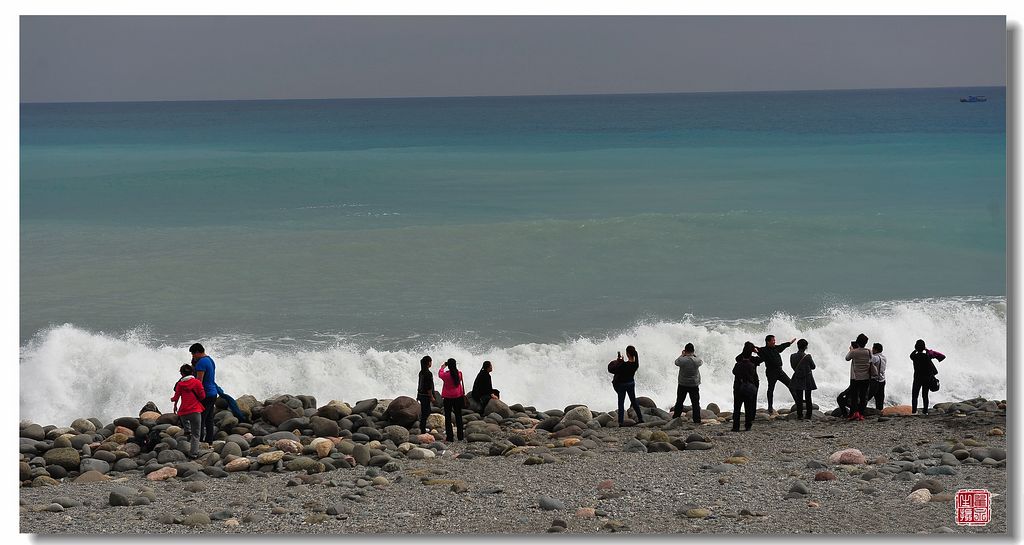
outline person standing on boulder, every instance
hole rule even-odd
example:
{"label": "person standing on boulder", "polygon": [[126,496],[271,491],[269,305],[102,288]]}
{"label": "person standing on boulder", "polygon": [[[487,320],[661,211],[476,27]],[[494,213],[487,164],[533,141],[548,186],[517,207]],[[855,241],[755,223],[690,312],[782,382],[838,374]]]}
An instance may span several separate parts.
{"label": "person standing on boulder", "polygon": [[612,385],[617,394],[618,418],[618,425],[623,427],[625,414],[624,403],[625,398],[628,394],[632,408],[636,414],[638,423],[643,423],[643,418],[640,407],[636,400],[635,391],[635,374],[639,367],[638,353],[633,345],[626,346],[627,361],[623,360],[620,352],[617,358],[608,364],[608,372],[613,373]]}
{"label": "person standing on boulder", "polygon": [[791,379],[790,388],[795,397],[797,415],[799,420],[804,418],[804,408],[806,407],[806,420],[812,420],[812,407],[811,392],[817,388],[812,371],[816,367],[812,357],[806,350],[809,342],[805,339],[800,339],[797,343],[798,351],[790,356],[791,366],[794,372]]}
{"label": "person standing on boulder", "polygon": [[734,396],[733,422],[732,431],[739,432],[739,426],[741,407],[745,408],[745,430],[750,431],[754,420],[756,409],[756,399],[759,382],[756,366],[763,361],[756,353],[758,350],[752,342],[746,341],[742,353],[736,356],[733,370],[734,378],[733,392]]}
{"label": "person standing on boulder", "polygon": [[694,355],[695,349],[693,343],[687,343],[682,351],[682,355],[675,360],[675,365],[679,367],[678,376],[677,396],[673,411],[673,418],[680,418],[686,396],[690,396],[692,407],[692,421],[697,424],[701,424],[701,413],[699,387],[701,378],[699,367],[703,364],[702,360]]}
{"label": "person standing on boulder", "polygon": [[462,373],[457,368],[457,361],[450,357],[441,367],[438,374],[443,383],[442,395],[445,418],[446,438],[448,442],[453,442],[452,412],[454,415],[458,440],[464,440],[464,433],[462,413],[465,394]]}
{"label": "person standing on boulder", "polygon": [[433,376],[430,369],[432,362],[431,356],[424,356],[421,360],[421,369],[419,376],[417,391],[417,399],[420,403],[421,408],[420,415],[420,430],[421,434],[427,433],[426,425],[428,417],[431,413],[431,406],[434,399],[434,387]]}
{"label": "person standing on boulder", "polygon": [[196,378],[201,381],[206,396],[202,401],[203,410],[201,419],[200,432],[200,440],[209,443],[214,442],[214,419],[215,403],[218,396],[218,387],[215,381],[216,366],[214,360],[206,354],[203,345],[197,342],[190,346],[189,351],[191,355]]}
{"label": "person standing on boulder", "polygon": [[922,409],[924,415],[928,414],[929,408],[928,391],[934,386],[937,381],[937,369],[932,360],[943,361],[946,356],[936,351],[927,349],[924,340],[918,339],[915,344],[915,349],[910,355],[914,368],[912,391],[912,413],[917,413],[918,392],[921,392],[923,404]]}
{"label": "person standing on boulder", "polygon": [[875,407],[881,417],[885,393],[885,372],[887,363],[886,356],[882,354],[883,346],[879,343],[874,343],[872,349],[872,355],[870,363],[873,376],[870,382],[867,397],[869,401],[874,399],[875,403]]}
{"label": "person standing on boulder", "polygon": [[864,420],[863,414],[867,401],[867,393],[871,376],[870,372],[871,350],[865,347],[869,338],[862,332],[852,344],[844,360],[851,361],[851,372],[850,376],[851,396],[850,404],[852,413],[847,420]]}
{"label": "person standing on boulder", "polygon": [[[171,399],[175,413],[179,416],[179,420],[191,443],[189,456],[194,459],[198,456],[202,413],[204,409],[201,401],[206,397],[201,381],[193,376],[194,369],[189,363],[181,366],[179,370],[181,377],[174,387],[174,394]],[[181,403],[179,408],[179,399]]]}
{"label": "person standing on boulder", "polygon": [[475,380],[471,393],[471,397],[476,401],[480,408],[480,414],[484,415],[485,409],[488,403],[492,399],[499,399],[500,391],[493,389],[490,373],[494,370],[491,361],[484,361],[482,366]]}
{"label": "person standing on boulder", "polygon": [[[777,345],[774,334],[765,336],[765,346],[758,348],[757,353],[765,365],[766,378],[768,382],[767,393],[768,412],[771,414],[775,413],[773,406],[773,395],[776,382],[782,382],[789,389],[791,385],[790,377],[784,371],[781,353],[794,343],[796,339]],[[796,399],[796,394],[791,391],[791,395]]]}

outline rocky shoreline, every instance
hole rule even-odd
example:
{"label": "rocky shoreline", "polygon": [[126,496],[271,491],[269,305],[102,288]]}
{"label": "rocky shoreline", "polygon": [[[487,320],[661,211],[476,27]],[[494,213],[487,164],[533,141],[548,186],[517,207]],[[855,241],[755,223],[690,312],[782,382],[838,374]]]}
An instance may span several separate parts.
{"label": "rocky shoreline", "polygon": [[[136,417],[122,417],[108,423],[81,417],[65,427],[20,423],[20,531],[37,534],[279,533],[288,534],[386,533],[398,534],[610,532],[671,533],[1006,533],[1006,402],[978,398],[955,403],[938,403],[930,416],[904,416],[909,407],[895,406],[854,423],[816,410],[812,421],[797,420],[790,409],[771,416],[760,409],[751,432],[730,432],[731,414],[710,403],[696,426],[687,412],[677,420],[649,399],[639,398],[646,423],[618,428],[615,412],[594,412],[582,404],[544,411],[497,401],[464,410],[467,440],[446,444],[439,406],[428,420],[429,434],[418,434],[418,401],[405,397],[319,404],[312,396],[284,395],[261,401],[247,394],[237,400],[246,421],[242,422],[221,405],[215,417],[219,437],[195,461],[187,458],[188,445],[175,417],[148,403]],[[983,488],[993,492],[991,522],[984,526],[956,526],[953,494],[963,488]],[[141,439],[151,435],[160,438],[152,452],[142,452]]]}

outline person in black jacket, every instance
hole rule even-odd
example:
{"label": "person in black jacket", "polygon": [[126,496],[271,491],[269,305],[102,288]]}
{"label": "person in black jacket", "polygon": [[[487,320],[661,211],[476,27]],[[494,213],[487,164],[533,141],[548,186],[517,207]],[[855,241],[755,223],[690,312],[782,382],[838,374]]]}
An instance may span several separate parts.
{"label": "person in black jacket", "polygon": [[432,360],[430,356],[424,356],[421,360],[421,370],[419,374],[417,393],[417,398],[421,405],[420,424],[420,429],[421,433],[427,433],[426,425],[427,419],[431,412],[431,405],[434,400],[434,389],[433,376],[430,370]]}
{"label": "person in black jacket", "polygon": [[[773,402],[773,395],[776,382],[781,382],[789,389],[791,385],[790,377],[784,372],[781,353],[794,343],[796,339],[777,345],[776,340],[774,335],[767,335],[765,338],[766,345],[757,349],[757,353],[765,365],[766,378],[768,382],[767,392],[768,413],[774,413]],[[791,391],[795,402],[797,396]]]}
{"label": "person in black jacket", "polygon": [[791,392],[796,396],[796,410],[799,420],[804,418],[804,411],[806,407],[806,419],[811,420],[813,415],[812,410],[811,392],[816,389],[816,383],[814,379],[812,370],[816,367],[812,357],[807,351],[808,343],[807,339],[801,339],[797,342],[798,352],[791,355],[790,360],[794,372],[791,381]]}
{"label": "person in black jacket", "polygon": [[735,357],[736,362],[733,369],[734,379],[733,391],[734,396],[733,426],[731,430],[738,433],[741,407],[745,408],[745,430],[750,431],[754,420],[756,409],[756,399],[759,382],[756,368],[763,360],[755,353],[759,350],[749,341],[744,344],[743,352]]}
{"label": "person in black jacket", "polygon": [[471,396],[477,403],[480,407],[480,413],[484,414],[485,408],[488,402],[492,399],[499,399],[500,391],[493,389],[490,373],[494,370],[491,361],[484,361],[481,369],[476,378],[471,392]]}
{"label": "person in black jacket", "polygon": [[628,394],[632,408],[636,414],[638,423],[643,423],[643,417],[635,396],[635,374],[639,366],[638,359],[638,354],[635,348],[631,345],[626,347],[627,360],[624,362],[620,352],[617,358],[608,364],[608,371],[613,374],[612,384],[617,394],[618,404],[618,425],[623,426],[625,417],[624,400]]}
{"label": "person in black jacket", "polygon": [[936,381],[937,369],[932,360],[935,359],[941,362],[945,359],[944,355],[936,351],[927,349],[924,340],[918,339],[915,344],[915,349],[910,355],[914,368],[912,388],[912,412],[917,413],[918,394],[919,390],[922,397],[922,410],[924,415],[928,415],[929,407],[928,392]]}

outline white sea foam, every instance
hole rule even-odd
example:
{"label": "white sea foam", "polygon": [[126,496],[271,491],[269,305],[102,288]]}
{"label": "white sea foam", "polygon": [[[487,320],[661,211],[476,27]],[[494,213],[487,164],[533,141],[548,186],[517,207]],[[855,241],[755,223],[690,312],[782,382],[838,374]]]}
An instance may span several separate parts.
{"label": "white sea foam", "polygon": [[[507,402],[534,405],[540,409],[561,408],[570,403],[585,403],[595,410],[612,410],[616,402],[605,364],[630,343],[639,349],[641,366],[637,374],[637,395],[651,397],[663,408],[674,402],[676,370],[673,362],[685,342],[693,342],[703,360],[701,394],[703,404],[714,402],[731,411],[732,360],[747,339],[760,345],[765,333],[775,334],[781,342],[794,337],[807,339],[817,365],[814,401],[827,409],[835,406],[834,396],[849,384],[849,364],[843,358],[850,341],[861,331],[884,346],[888,361],[886,396],[890,402],[909,403],[912,369],[908,355],[918,337],[949,357],[938,365],[943,389],[931,395],[931,403],[981,396],[1000,399],[1006,396],[1006,329],[1004,298],[948,298],[831,308],[814,317],[795,317],[779,314],[759,320],[704,322],[696,319],[638,324],[604,338],[580,338],[560,343],[519,345],[486,349],[452,340],[411,350],[386,351],[343,341],[326,348],[295,348],[292,342],[280,349],[251,349],[231,338],[201,339],[217,363],[217,382],[231,395],[253,394],[260,400],[280,393],[313,394],[321,404],[333,398],[352,402],[369,397],[387,398],[414,394],[421,355],[430,353],[436,364],[452,356],[458,360],[467,382],[471,384],[483,359],[494,361],[493,382]],[[150,399],[166,412],[179,365],[188,360],[187,346],[169,346],[153,341],[145,330],[116,336],[90,332],[68,324],[42,331],[21,349],[20,417],[46,424],[66,425],[79,416],[95,416],[103,420],[134,414]],[[776,388],[777,407],[788,407],[793,399],[783,388]],[[759,403],[765,404],[765,385],[762,380]],[[787,371],[789,358],[795,347],[783,353]]]}

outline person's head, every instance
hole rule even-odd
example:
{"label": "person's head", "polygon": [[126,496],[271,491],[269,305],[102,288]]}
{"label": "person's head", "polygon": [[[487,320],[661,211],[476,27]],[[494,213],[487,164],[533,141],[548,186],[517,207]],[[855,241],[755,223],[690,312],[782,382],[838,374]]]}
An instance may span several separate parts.
{"label": "person's head", "polygon": [[420,360],[421,366],[421,370],[426,370],[430,368],[431,366],[432,360],[430,356],[425,356]]}
{"label": "person's head", "polygon": [[926,348],[925,341],[922,339],[918,339],[915,344],[915,350],[918,351],[922,351],[926,350]]}
{"label": "person's head", "polygon": [[691,343],[687,343],[684,347],[684,353],[691,354],[693,354],[695,350],[694,345]]}
{"label": "person's head", "polygon": [[626,355],[629,360],[638,362],[638,355],[637,351],[635,347],[631,345],[626,347]]}
{"label": "person's head", "polygon": [[775,345],[776,344],[776,340],[774,335],[766,335],[765,340],[766,346],[770,347]]}
{"label": "person's head", "polygon": [[752,354],[756,347],[752,342],[748,341],[744,344],[742,352],[743,356],[748,357]]}
{"label": "person's head", "polygon": [[868,338],[864,333],[860,333],[856,339],[856,343],[858,347],[862,348],[866,347],[866,346],[868,342]]}
{"label": "person's head", "polygon": [[879,343],[874,343],[872,347],[872,352],[875,354],[881,353],[883,350],[883,345]]}
{"label": "person's head", "polygon": [[481,368],[482,371],[490,372],[493,370],[492,363],[489,361],[484,361]]}
{"label": "person's head", "polygon": [[805,351],[808,345],[808,341],[805,339],[799,339],[797,342],[797,347],[799,351]]}
{"label": "person's head", "polygon": [[449,371],[454,386],[458,386],[460,384],[459,373],[456,360],[453,358],[449,358],[445,363]]}
{"label": "person's head", "polygon": [[205,356],[205,349],[202,344],[197,342],[189,347],[189,351],[192,357],[193,363],[202,357]]}
{"label": "person's head", "polygon": [[193,375],[194,369],[192,365],[188,364],[184,364],[178,369],[182,377]]}

